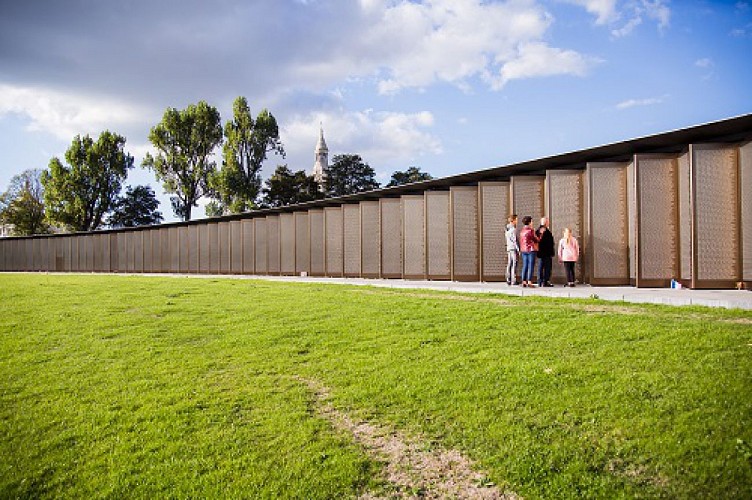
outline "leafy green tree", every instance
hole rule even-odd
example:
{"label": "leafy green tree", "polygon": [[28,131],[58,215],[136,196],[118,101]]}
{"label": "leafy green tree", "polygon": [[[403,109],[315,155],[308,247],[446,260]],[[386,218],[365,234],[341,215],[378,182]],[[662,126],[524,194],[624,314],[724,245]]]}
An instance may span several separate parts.
{"label": "leafy green tree", "polygon": [[213,196],[216,200],[212,208],[207,207],[209,211],[224,213],[238,213],[254,209],[262,187],[260,172],[268,154],[273,153],[285,156],[284,149],[279,138],[279,129],[275,117],[266,109],[261,110],[254,121],[245,97],[239,96],[233,103],[233,120],[226,123],[224,130],[225,142],[223,146],[223,167],[212,179]]}
{"label": "leafy green tree", "polygon": [[100,135],[96,142],[89,136],[76,136],[64,156],[69,165],[65,165],[56,157],[51,159],[48,169],[42,173],[41,180],[44,190],[44,196],[48,220],[76,231],[91,231],[101,227],[105,216],[112,208],[128,172],[133,166],[133,157],[124,151],[125,137],[104,130]]}
{"label": "leafy green tree", "polygon": [[272,176],[266,181],[266,185],[263,190],[263,205],[266,207],[277,207],[301,203],[318,199],[323,198],[323,194],[319,190],[318,184],[313,177],[302,170],[293,173],[286,165],[279,165]]}
{"label": "leafy green tree", "polygon": [[160,203],[151,187],[147,185],[138,185],[135,188],[127,185],[125,195],[118,197],[107,222],[109,226],[114,228],[125,227],[133,227],[156,224],[160,223],[163,219],[161,212],[157,210]]}
{"label": "leafy green tree", "polygon": [[169,107],[165,112],[161,122],[151,129],[149,139],[158,151],[155,157],[147,153],[142,165],[154,171],[158,180],[162,182],[166,192],[174,194],[171,198],[173,210],[176,215],[186,221],[191,219],[191,211],[201,197],[210,193],[209,180],[217,168],[211,157],[213,151],[222,140],[222,129],[220,115],[216,108],[201,100],[197,105],[189,105],[184,111]]}
{"label": "leafy green tree", "polygon": [[6,192],[0,195],[0,223],[13,225],[13,234],[22,236],[48,233],[50,228],[46,220],[44,201],[44,190],[41,180],[42,171],[38,169],[25,171],[13,177]]}
{"label": "leafy green tree", "polygon": [[421,172],[420,167],[411,166],[406,171],[396,171],[392,174],[390,182],[388,183],[386,187],[390,187],[430,180],[434,179],[429,173]]}
{"label": "leafy green tree", "polygon": [[368,164],[363,162],[362,158],[358,155],[335,155],[331,165],[325,169],[326,180],[325,181],[325,191],[327,195],[331,197],[342,196],[375,189],[379,188],[379,184],[375,179],[375,171]]}

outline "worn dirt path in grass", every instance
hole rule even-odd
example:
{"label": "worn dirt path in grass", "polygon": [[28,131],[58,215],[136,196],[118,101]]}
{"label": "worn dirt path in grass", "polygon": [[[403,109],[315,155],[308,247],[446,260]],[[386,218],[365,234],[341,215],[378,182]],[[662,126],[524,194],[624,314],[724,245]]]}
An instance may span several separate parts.
{"label": "worn dirt path in grass", "polygon": [[[384,478],[389,485],[386,498],[429,498],[496,499],[517,500],[522,498],[513,493],[505,492],[486,480],[484,474],[476,469],[471,461],[456,450],[447,450],[432,448],[419,440],[409,438],[397,432],[369,422],[355,421],[346,414],[336,409],[331,403],[328,389],[315,381],[299,378],[311,391],[315,398],[317,413],[328,420],[335,429],[352,435],[355,441],[365,449],[368,454],[384,464]],[[366,492],[359,499],[368,500],[383,498],[374,493]]]}

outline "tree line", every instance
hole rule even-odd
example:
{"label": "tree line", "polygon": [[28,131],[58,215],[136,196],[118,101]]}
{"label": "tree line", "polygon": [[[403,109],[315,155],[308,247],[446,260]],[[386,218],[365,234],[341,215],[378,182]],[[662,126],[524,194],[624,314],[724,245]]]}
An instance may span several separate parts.
{"label": "tree line", "polygon": [[[222,126],[219,110],[203,101],[182,109],[168,108],[159,123],[152,127],[148,137],[156,153],[146,153],[141,166],[152,171],[170,198],[174,214],[186,222],[202,197],[211,198],[205,212],[210,216],[239,213],[259,208],[276,207],[350,194],[379,188],[374,171],[358,154],[335,155],[325,172],[325,182],[322,187],[305,170],[293,171],[285,164],[279,165],[264,183],[260,171],[270,154],[286,157],[276,118],[265,108],[254,118],[245,98],[241,96],[234,101],[232,118]],[[46,170],[27,170],[13,177],[7,190],[0,197],[0,223],[12,225],[16,235],[45,234],[56,228],[72,231],[91,231],[105,227],[130,227],[160,223],[163,219],[155,193],[149,186],[124,186],[129,170],[134,169],[134,157],[125,151],[126,138],[110,131],[103,131],[96,140],[89,136],[76,136],[64,156],[65,162],[53,156]],[[414,166],[394,173],[387,187],[432,179],[430,175]],[[215,161],[215,151],[221,145],[221,167]]]}

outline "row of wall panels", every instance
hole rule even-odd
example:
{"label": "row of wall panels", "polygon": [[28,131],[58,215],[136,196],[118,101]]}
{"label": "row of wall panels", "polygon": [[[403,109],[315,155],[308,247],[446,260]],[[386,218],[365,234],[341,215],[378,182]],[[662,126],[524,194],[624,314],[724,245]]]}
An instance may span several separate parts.
{"label": "row of wall panels", "polygon": [[[583,257],[577,269],[579,279],[597,285],[666,286],[673,277],[692,287],[728,287],[741,280],[752,281],[752,200],[752,143],[691,145],[681,154],[637,154],[628,162],[588,163],[584,169],[547,171],[545,175],[512,176],[509,181],[488,182],[410,195],[250,219],[97,234],[0,240],[0,264],[3,270],[97,272],[228,273],[375,277],[447,280],[504,280],[507,260],[504,231],[509,213],[538,218],[548,215],[557,242],[564,227],[570,227],[580,242]],[[563,281],[563,266],[554,265],[554,280]],[[718,238],[718,227],[724,227],[729,238]]]}

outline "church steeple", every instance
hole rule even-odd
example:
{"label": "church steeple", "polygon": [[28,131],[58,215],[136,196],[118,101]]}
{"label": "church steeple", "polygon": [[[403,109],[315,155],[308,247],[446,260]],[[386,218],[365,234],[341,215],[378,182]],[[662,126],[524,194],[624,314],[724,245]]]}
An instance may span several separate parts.
{"label": "church steeple", "polygon": [[325,170],[328,166],[328,148],[325,141],[323,131],[323,125],[320,124],[320,132],[318,141],[315,150],[315,162],[313,168],[313,176],[315,180],[319,185],[320,190],[324,190],[324,182],[326,177]]}

